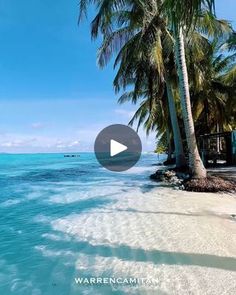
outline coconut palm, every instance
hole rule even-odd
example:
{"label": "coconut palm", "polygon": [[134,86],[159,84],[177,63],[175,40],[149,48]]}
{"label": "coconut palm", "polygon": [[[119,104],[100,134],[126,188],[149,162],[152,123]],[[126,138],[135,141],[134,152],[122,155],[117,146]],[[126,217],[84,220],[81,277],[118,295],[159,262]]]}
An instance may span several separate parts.
{"label": "coconut palm", "polygon": [[[134,91],[127,96],[122,96],[120,100],[122,103],[128,100],[132,100],[135,104],[138,98],[142,99],[144,103],[143,102],[133,119],[139,118],[138,127],[143,120],[144,113],[148,118],[144,125],[148,133],[150,126],[157,126],[158,134],[164,133],[168,126],[167,126],[170,120],[173,136],[175,149],[176,163],[176,167],[180,168],[186,165],[186,163],[182,141],[176,109],[175,100],[172,89],[172,82],[170,76],[171,69],[173,69],[173,64],[169,63],[169,70],[167,70],[167,63],[165,63],[165,69],[162,73],[162,80],[159,75],[156,63],[150,65],[150,60],[148,59],[143,62],[144,68],[141,67],[142,62],[140,61],[136,64],[137,66],[130,64],[132,59],[129,58],[130,55],[125,50],[120,67],[114,82],[116,89],[120,89],[123,85],[128,85],[131,80],[128,73],[132,68],[131,72],[138,78],[133,81],[134,85]],[[146,107],[146,111],[141,112],[145,107]],[[129,47],[133,52],[133,46]],[[147,71],[149,67],[153,70]],[[145,90],[141,91],[140,87]],[[149,100],[149,104],[145,102]],[[153,50],[156,50],[155,45]],[[134,120],[131,121],[133,124]]]}
{"label": "coconut palm", "polygon": [[[89,3],[97,3],[98,12],[92,24],[92,36],[96,38],[100,31],[104,37],[103,45],[100,52],[99,63],[104,66],[112,54],[122,48],[117,57],[115,63],[120,65],[115,83],[117,90],[135,84],[134,95],[133,100],[137,99],[140,92],[143,81],[143,74],[147,65],[140,63],[140,53],[143,54],[142,47],[150,47],[151,43],[156,45],[151,47],[151,52],[156,47],[156,68],[158,80],[154,82],[162,86],[163,81],[172,87],[164,87],[168,89],[169,97],[171,97],[171,89],[173,86],[168,83],[169,79],[168,71],[165,70],[162,44],[163,40],[161,36],[163,32],[163,28],[168,27],[167,33],[171,28],[175,39],[175,53],[178,69],[181,103],[189,154],[189,160],[192,171],[194,177],[201,178],[206,176],[206,171],[200,158],[197,146],[192,115],[188,77],[185,53],[186,39],[189,35],[188,32],[195,28],[202,17],[203,7],[208,9],[208,18],[213,18],[211,14],[213,7],[214,1],[188,1],[187,5],[182,5],[182,1],[178,0],[154,1],[145,2],[141,1],[106,0],[102,1],[81,0],[81,17],[85,12]],[[147,61],[150,55],[146,54],[144,61]],[[173,105],[169,104],[170,110],[173,109]],[[164,14],[166,17],[159,17]],[[203,22],[203,27],[207,24]],[[126,49],[130,46],[130,50]],[[132,58],[132,62],[128,60]]]}
{"label": "coconut palm", "polygon": [[[189,82],[185,50],[185,43],[184,39],[188,34],[192,28],[196,26],[202,18],[202,12],[207,11],[208,20],[214,20],[215,0],[191,0],[184,3],[180,0],[165,0],[163,6],[166,13],[173,28],[176,43],[175,50],[175,54],[178,72],[180,92],[182,111],[186,135],[188,145],[190,166],[192,170],[193,177],[198,178],[206,178],[206,171],[199,154],[195,133],[194,123],[192,114],[190,96]],[[207,26],[208,34],[209,32],[209,26]]]}
{"label": "coconut palm", "polygon": [[[134,84],[133,101],[137,101],[138,94],[142,92],[140,88],[146,85],[146,94],[149,90],[150,101],[162,100],[164,92],[167,99],[174,138],[176,161],[176,166],[179,168],[186,165],[186,163],[180,131],[177,117],[170,76],[169,72],[175,65],[168,63],[171,67],[168,71],[166,60],[169,60],[169,56],[173,51],[173,39],[170,34],[164,20],[161,16],[158,10],[158,1],[152,3],[153,5],[144,6],[140,1],[134,1],[131,11],[124,10],[120,10],[110,14],[114,23],[116,19],[118,30],[111,31],[109,21],[100,20],[99,24],[105,32],[103,43],[99,51],[98,62],[101,67],[105,66],[116,51],[119,52],[115,61],[115,66],[119,65],[118,72],[114,81],[116,91],[124,89],[131,84]],[[150,119],[157,118],[158,111],[155,117],[152,110],[148,119],[145,124],[146,130],[149,131],[149,127],[152,126]],[[146,110],[141,112],[146,105],[144,102],[136,114],[135,118],[142,114],[146,114]],[[93,21],[92,30],[93,34],[98,32],[98,21]],[[155,92],[154,87],[150,88],[150,83],[155,84]],[[159,131],[162,130],[159,123]],[[146,15],[150,15],[149,19]],[[166,119],[169,116],[165,115]]]}
{"label": "coconut palm", "polygon": [[[218,40],[209,41],[211,46],[208,49],[198,62],[199,66],[194,65],[194,70],[190,69],[190,77],[194,74],[194,78],[192,77],[190,82],[193,105],[193,113],[196,124],[196,132],[199,134],[220,131],[228,131],[234,128],[236,113],[236,98],[235,85],[236,77],[232,75],[232,71],[236,68],[236,52],[231,53],[224,50],[227,48],[226,43],[220,44]],[[219,129],[215,127],[219,125]]]}
{"label": "coconut palm", "polygon": [[[121,63],[114,83],[117,90],[125,88],[131,84],[135,84],[134,96],[139,91],[140,84],[145,84],[144,74],[147,70],[150,57],[153,51],[156,63],[156,71],[160,77],[152,75],[152,80],[157,79],[154,83],[159,84],[160,80],[164,81],[166,85],[170,114],[174,134],[175,148],[178,167],[184,164],[183,148],[180,134],[172,92],[172,87],[169,76],[168,69],[173,69],[174,65],[168,65],[169,56],[173,48],[173,39],[164,20],[161,16],[157,6],[157,2],[152,2],[156,4],[144,6],[143,3],[132,7],[131,11],[120,11],[115,13],[115,17],[119,19],[118,24],[122,27],[114,31],[108,29],[109,25],[100,20],[100,25],[106,33],[104,39],[104,41],[99,53],[99,63],[102,67],[109,61],[114,51],[122,47],[115,62],[115,65]],[[215,34],[216,31],[222,32],[229,29],[226,22],[217,20],[211,16],[208,12],[203,11],[200,18],[197,20],[196,24],[203,33]],[[195,55],[199,55],[199,48],[201,45],[201,50],[200,54],[204,55],[205,47],[209,47],[208,40],[202,36],[199,32],[193,32],[188,39],[188,46]],[[93,32],[98,32],[97,22],[93,22]],[[136,80],[133,77],[135,72]],[[136,98],[132,99],[136,102]]]}
{"label": "coconut palm", "polygon": [[164,0],[164,9],[173,28],[175,40],[175,54],[177,66],[179,81],[180,95],[183,119],[188,147],[189,159],[189,164],[194,178],[205,178],[207,174],[199,153],[195,133],[194,123],[192,113],[190,95],[189,82],[186,59],[185,48],[184,34],[189,31],[193,24],[196,24],[203,7],[211,11],[213,10],[215,0],[191,0],[184,3],[180,0]]}

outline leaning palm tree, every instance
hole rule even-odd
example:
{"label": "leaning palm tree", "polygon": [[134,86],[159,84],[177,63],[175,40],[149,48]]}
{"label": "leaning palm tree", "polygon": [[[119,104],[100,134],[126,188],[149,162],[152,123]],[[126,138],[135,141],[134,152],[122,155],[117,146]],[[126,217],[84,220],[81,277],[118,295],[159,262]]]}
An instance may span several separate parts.
{"label": "leaning palm tree", "polygon": [[[168,99],[170,119],[172,126],[175,147],[176,163],[177,169],[186,166],[186,161],[176,111],[170,76],[171,69],[175,66],[167,61],[173,50],[173,39],[163,18],[158,10],[158,1],[149,6],[139,1],[134,1],[130,10],[124,10],[120,9],[110,14],[109,20],[100,18],[99,23],[97,16],[93,22],[92,27],[92,33],[96,35],[98,31],[98,24],[103,30],[103,34],[104,38],[103,43],[99,51],[98,64],[102,67],[108,63],[114,53],[118,53],[115,62],[115,66],[119,65],[118,72],[114,81],[116,91],[124,89],[132,83],[134,86],[133,97],[132,101],[137,102],[137,93],[141,92],[139,88],[146,84],[149,91],[149,96],[155,96],[155,99],[161,100],[163,96],[163,88]],[[111,30],[110,19],[117,23],[116,30]],[[155,86],[156,93],[150,87],[150,80]],[[148,131],[149,124],[145,124],[146,131]],[[101,10],[99,10],[98,15],[102,15]],[[153,110],[149,111],[153,114]],[[136,114],[144,114],[138,112]]]}
{"label": "leaning palm tree", "polygon": [[[135,50],[138,56],[137,63],[132,63],[132,59],[134,47],[133,45],[124,47],[121,51],[121,63],[118,72],[114,81],[115,88],[118,90],[122,87],[130,84],[129,72],[130,72],[137,78],[133,80],[134,90],[131,96],[126,97],[126,100],[123,99],[124,95],[120,101],[122,103],[128,100],[131,100],[135,103],[137,103],[137,98],[144,99],[148,99],[151,103],[148,104],[149,107],[148,112],[148,121],[143,123],[148,133],[150,125],[149,123],[151,118],[158,130],[163,132],[163,124],[160,122],[165,122],[164,126],[167,131],[168,128],[166,119],[170,118],[171,128],[173,133],[173,137],[175,150],[176,168],[181,168],[186,166],[186,162],[176,109],[175,100],[172,88],[172,70],[174,66],[172,62],[164,62],[160,78],[160,66],[157,61],[165,58],[163,57],[160,49],[160,44],[155,44],[153,48],[154,54],[154,63],[150,64],[150,56],[148,55],[143,60],[141,59],[143,50]],[[137,115],[143,115],[143,112],[137,112],[135,117],[137,120]],[[141,93],[145,93],[145,96],[138,95]],[[145,88],[144,92],[139,90]],[[146,102],[142,107],[143,109],[146,105]],[[157,104],[159,107],[155,108]],[[140,124],[140,119],[139,121],[138,127]],[[156,57],[158,54],[158,60]]]}
{"label": "leaning palm tree", "polygon": [[192,113],[190,95],[188,75],[186,60],[184,34],[188,33],[192,26],[196,24],[201,12],[205,9],[209,10],[211,13],[214,9],[215,0],[192,0],[188,1],[183,4],[183,0],[165,0],[163,6],[164,9],[173,28],[175,40],[175,54],[178,72],[180,93],[181,104],[186,136],[188,147],[189,159],[189,163],[193,177],[196,178],[206,178],[207,173],[200,156],[196,140],[194,124]]}

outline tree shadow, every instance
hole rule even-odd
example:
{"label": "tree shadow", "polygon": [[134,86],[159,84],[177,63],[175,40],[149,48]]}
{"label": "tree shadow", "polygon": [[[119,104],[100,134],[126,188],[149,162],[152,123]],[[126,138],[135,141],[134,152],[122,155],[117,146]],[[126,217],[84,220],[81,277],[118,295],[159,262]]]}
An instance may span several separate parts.
{"label": "tree shadow", "polygon": [[[193,212],[189,213],[179,212],[159,211],[150,211],[138,210],[131,208],[127,208],[129,209],[116,209],[116,211],[123,212],[137,213],[146,214],[152,214],[169,215],[173,215],[191,217],[211,217],[225,219],[232,220],[232,216],[228,214],[221,214],[223,215],[216,214],[213,212],[206,211],[204,212]],[[112,213],[111,211],[110,213]]]}
{"label": "tree shadow", "polygon": [[151,211],[137,210],[132,208],[122,209],[116,208],[118,209],[111,210],[107,210],[103,211],[102,209],[103,209],[101,206],[101,210],[97,211],[93,210],[94,211],[90,211],[90,214],[113,214],[117,212],[121,212],[139,214],[146,214],[165,215],[171,215],[187,217],[204,217],[217,218],[225,220],[235,221],[235,219],[234,214],[216,214],[213,212],[208,211],[202,212],[193,212],[189,213],[179,212],[159,211]]}
{"label": "tree shadow", "polygon": [[133,248],[129,246],[125,245],[114,246],[104,245],[94,245],[86,241],[79,241],[73,240],[65,243],[69,243],[69,249],[74,251],[76,253],[82,253],[88,255],[98,255],[102,257],[115,257],[124,261],[147,262],[152,263],[156,265],[164,265],[197,266],[232,271],[236,271],[236,258],[232,257],[216,256],[218,255],[208,254],[177,252],[164,251],[156,250],[146,250],[139,248]]}

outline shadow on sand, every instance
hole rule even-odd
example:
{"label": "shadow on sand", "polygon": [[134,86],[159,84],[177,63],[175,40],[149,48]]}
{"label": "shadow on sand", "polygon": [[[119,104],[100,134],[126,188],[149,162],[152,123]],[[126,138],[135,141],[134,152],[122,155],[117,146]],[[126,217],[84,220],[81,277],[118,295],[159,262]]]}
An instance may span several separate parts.
{"label": "shadow on sand", "polygon": [[219,269],[232,271],[236,271],[236,258],[232,257],[226,257],[214,255],[206,254],[190,253],[178,252],[174,252],[155,250],[146,250],[139,248],[133,248],[129,246],[125,245],[116,246],[100,245],[93,245],[86,241],[74,241],[67,242],[67,251],[69,247],[69,249],[77,253],[81,253],[89,255],[98,255],[102,257],[115,257],[124,261],[147,262],[152,263],[158,265],[177,265],[184,266],[188,265]]}

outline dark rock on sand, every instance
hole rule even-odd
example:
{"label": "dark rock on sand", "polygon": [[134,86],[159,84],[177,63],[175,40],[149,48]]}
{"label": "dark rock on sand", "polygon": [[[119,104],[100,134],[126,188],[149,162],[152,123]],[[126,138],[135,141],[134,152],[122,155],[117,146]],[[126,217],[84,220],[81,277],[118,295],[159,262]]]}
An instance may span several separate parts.
{"label": "dark rock on sand", "polygon": [[158,170],[158,171],[150,176],[151,179],[157,181],[161,182],[160,181],[168,183],[177,187],[182,185],[184,178],[179,177],[175,171],[171,170]]}
{"label": "dark rock on sand", "polygon": [[176,161],[176,158],[172,158],[172,159],[167,160],[163,162],[163,164],[164,166],[175,165]]}
{"label": "dark rock on sand", "polygon": [[157,170],[154,174],[150,175],[150,179],[156,181],[163,181],[163,175],[165,171],[166,170]]}

